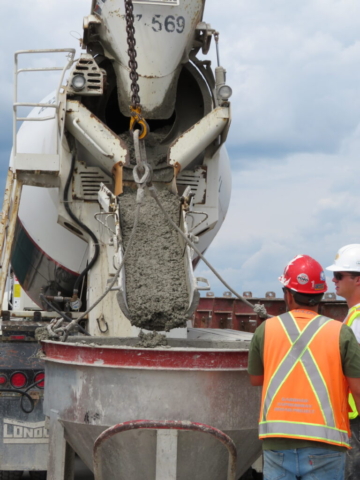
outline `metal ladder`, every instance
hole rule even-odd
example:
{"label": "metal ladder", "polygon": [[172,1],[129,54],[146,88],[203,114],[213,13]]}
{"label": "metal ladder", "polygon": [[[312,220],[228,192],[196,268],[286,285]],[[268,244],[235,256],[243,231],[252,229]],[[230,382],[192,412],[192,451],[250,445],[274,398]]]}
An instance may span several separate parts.
{"label": "metal ladder", "polygon": [[[45,121],[55,119],[58,112],[60,104],[59,97],[66,71],[73,65],[76,50],[72,48],[65,49],[51,49],[27,50],[17,51],[14,56],[14,92],[13,115],[13,148],[14,166],[17,171],[39,171],[53,173],[58,173],[60,168],[59,151],[59,139],[57,135],[56,154],[26,153],[18,153],[17,148],[17,123],[20,121]],[[61,71],[60,79],[56,93],[54,102],[40,103],[18,102],[18,77],[20,73],[35,72],[50,72],[53,71]],[[18,68],[19,55],[39,54],[41,53],[68,53],[68,61],[64,67],[23,68]],[[54,109],[54,114],[42,117],[36,116],[18,117],[17,111],[19,107],[37,107]]]}
{"label": "metal ladder", "polygon": [[[60,92],[66,71],[72,66],[76,50],[68,48],[68,49],[34,50],[25,50],[16,52],[14,56],[14,92],[13,115],[13,151],[14,165],[8,171],[0,223],[0,306],[2,306],[9,271],[11,252],[14,239],[16,223],[19,209],[22,187],[24,183],[19,177],[22,171],[33,172],[40,170],[43,172],[57,173],[59,169],[59,138],[57,137],[56,155],[17,153],[17,123],[20,121],[43,121],[55,119],[59,108],[59,98]],[[46,72],[48,71],[61,71],[61,76],[56,93],[55,103],[38,103],[18,102],[18,74],[26,72]],[[35,53],[68,53],[69,57],[65,67],[27,68],[18,68],[18,55],[31,54]],[[18,117],[17,110],[20,107],[38,107],[51,108],[55,110],[54,115],[43,117]]]}

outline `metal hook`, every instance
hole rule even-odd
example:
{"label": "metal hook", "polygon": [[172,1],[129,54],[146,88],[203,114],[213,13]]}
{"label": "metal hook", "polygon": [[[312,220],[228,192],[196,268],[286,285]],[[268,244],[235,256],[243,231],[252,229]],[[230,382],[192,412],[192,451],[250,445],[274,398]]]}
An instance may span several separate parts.
{"label": "metal hook", "polygon": [[[98,326],[101,333],[106,333],[109,329],[108,325],[103,314],[101,314],[99,318],[96,319],[97,321]],[[103,322],[105,326],[105,329],[102,329],[100,322]]]}
{"label": "metal hook", "polygon": [[130,126],[128,130],[133,131],[136,125],[140,125],[140,131],[139,140],[141,140],[145,138],[148,134],[149,130],[149,126],[145,119],[142,116],[141,111],[141,107],[139,106],[135,106],[137,107],[130,106],[131,117],[130,120]]}

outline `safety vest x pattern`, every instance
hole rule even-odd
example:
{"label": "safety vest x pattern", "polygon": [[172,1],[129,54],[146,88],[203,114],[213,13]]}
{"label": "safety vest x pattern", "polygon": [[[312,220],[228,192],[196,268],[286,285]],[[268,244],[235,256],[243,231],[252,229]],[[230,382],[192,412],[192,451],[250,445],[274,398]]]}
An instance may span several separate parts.
{"label": "safety vest x pattern", "polygon": [[[332,405],[328,386],[316,360],[317,354],[312,350],[310,345],[329,323],[334,321],[326,317],[318,315],[311,319],[301,333],[294,316],[290,312],[266,321],[278,321],[285,333],[289,343],[287,352],[277,365],[272,365],[271,378],[267,377],[264,387],[262,406],[259,425],[259,436],[263,439],[269,437],[285,437],[306,439],[349,447],[348,430],[346,415]],[[291,374],[295,375],[295,369],[300,363],[308,381],[308,385],[304,385],[304,398],[308,395],[309,385],[311,389],[312,398],[315,398],[320,414],[309,416],[312,405],[306,405],[305,400],[291,398],[287,381]],[[346,403],[346,390],[341,371],[341,360],[338,372],[345,405]],[[283,411],[290,411],[297,412],[297,420],[301,417],[302,421],[288,421],[289,416],[283,415]],[[265,346],[269,335],[276,333],[271,327],[273,323],[265,326]],[[267,361],[266,355],[272,355],[264,349],[265,366]],[[274,403],[275,397],[284,401]],[[335,418],[333,411],[337,412],[339,418]],[[337,349],[339,349],[339,334],[337,340]],[[276,347],[277,339],[271,345]],[[278,348],[287,348],[281,344]],[[322,340],[327,341],[326,335]],[[307,419],[312,418],[311,422]]]}
{"label": "safety vest x pattern", "polygon": [[[344,323],[350,327],[351,327],[355,319],[359,318],[360,316],[360,307],[357,305],[351,308],[350,308],[347,316],[344,322]],[[350,419],[354,419],[359,415],[356,406],[354,399],[352,394],[350,392],[348,399],[349,405],[351,410],[349,413],[349,417]]]}

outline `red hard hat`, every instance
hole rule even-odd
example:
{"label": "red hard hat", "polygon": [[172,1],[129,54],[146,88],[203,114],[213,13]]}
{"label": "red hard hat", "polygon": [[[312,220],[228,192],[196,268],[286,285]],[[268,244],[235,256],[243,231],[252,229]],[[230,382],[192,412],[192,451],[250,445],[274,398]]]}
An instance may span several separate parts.
{"label": "red hard hat", "polygon": [[325,279],[325,274],[321,265],[314,259],[307,255],[298,255],[291,260],[285,268],[283,274],[278,280],[286,287],[297,292],[307,294],[319,294],[327,291],[327,287]]}

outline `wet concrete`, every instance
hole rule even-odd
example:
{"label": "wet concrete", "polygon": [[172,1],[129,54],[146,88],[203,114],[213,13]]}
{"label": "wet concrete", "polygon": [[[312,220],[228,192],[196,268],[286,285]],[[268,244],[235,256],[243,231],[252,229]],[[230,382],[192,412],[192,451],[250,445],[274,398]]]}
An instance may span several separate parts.
{"label": "wet concrete", "polygon": [[[249,340],[237,340],[239,341],[218,339],[214,340],[191,339],[185,338],[166,338],[167,347],[188,350],[200,350],[207,349],[223,351],[224,349],[229,350],[249,350]],[[138,349],[139,337],[94,337],[74,336],[72,337],[68,337],[66,344],[74,344],[79,346],[96,347],[104,347],[102,346],[117,348],[129,347]],[[150,332],[150,338],[154,333]],[[165,336],[159,335],[160,339]]]}
{"label": "wet concrete", "polygon": [[35,339],[39,342],[41,342],[43,340],[47,340],[50,338],[49,333],[47,329],[47,326],[43,327],[40,327],[35,330]]}
{"label": "wet concrete", "polygon": [[[181,246],[178,234],[169,224],[152,197],[147,193],[140,209],[139,222],[134,240],[125,263],[127,301],[132,325],[151,331],[168,331],[174,328],[185,327],[187,319],[186,312],[188,308],[189,300],[186,282],[186,276],[183,256],[186,250]],[[126,187],[123,195],[119,196],[120,202],[121,228],[125,250],[133,227],[136,197],[136,191]],[[180,212],[180,199],[165,188],[158,191],[160,201],[174,222],[179,224]]]}
{"label": "wet concrete", "polygon": [[[155,167],[167,163],[167,157],[168,145],[164,145],[161,143],[166,137],[169,132],[170,127],[168,126],[161,129],[157,129],[157,130],[153,132],[149,132],[147,136],[145,141],[147,161],[152,167]],[[120,135],[120,138],[127,144],[130,157],[130,162],[132,165],[136,165],[135,153],[132,135],[130,132],[125,132]]]}
{"label": "wet concrete", "polygon": [[136,347],[151,348],[155,348],[161,346],[167,346],[168,344],[166,337],[166,336],[157,332],[153,332],[145,333],[141,330],[138,337],[139,339],[138,343],[136,343]]}

